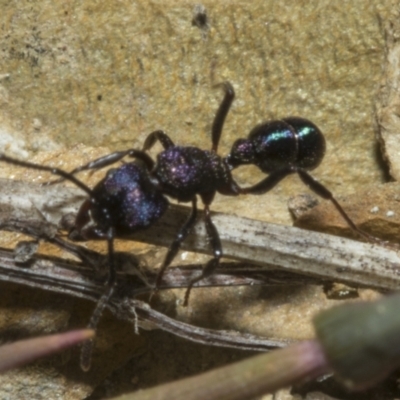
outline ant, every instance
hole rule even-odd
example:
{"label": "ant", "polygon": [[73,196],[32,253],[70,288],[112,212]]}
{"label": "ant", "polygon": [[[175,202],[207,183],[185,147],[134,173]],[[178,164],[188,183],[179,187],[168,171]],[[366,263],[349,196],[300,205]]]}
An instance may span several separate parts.
{"label": "ant", "polygon": [[[69,172],[56,168],[15,159],[0,153],[0,161],[23,167],[50,172],[60,178],[50,183],[68,180],[87,193],[88,199],[84,201],[79,210],[69,237],[74,240],[106,239],[108,246],[109,273],[104,293],[99,300],[87,327],[95,329],[102,313],[116,286],[116,274],[114,250],[114,239],[118,236],[149,227],[163,215],[168,207],[168,196],[182,202],[192,202],[191,213],[179,230],[168,250],[157,276],[154,291],[159,289],[164,272],[176,256],[182,243],[190,232],[197,218],[197,195],[201,198],[204,205],[203,219],[213,255],[203,268],[202,273],[190,281],[184,299],[184,305],[188,304],[190,291],[194,284],[213,273],[218,266],[223,253],[218,232],[211,219],[210,206],[216,193],[232,196],[243,194],[263,194],[270,190],[289,174],[297,173],[302,181],[320,196],[331,201],[352,229],[368,240],[375,240],[355,225],[329,191],[306,172],[315,168],[320,164],[325,152],[325,140],[319,129],[310,121],[298,117],[266,122],[253,128],[247,139],[238,139],[234,144],[229,155],[223,158],[216,154],[224,123],[235,96],[231,83],[226,82],[220,85],[224,91],[224,96],[217,110],[211,129],[212,150],[204,150],[191,146],[177,146],[162,129],[150,133],[144,143],[142,150],[131,149],[115,152],[92,161]],[[234,180],[231,171],[243,164],[254,164],[269,175],[258,184],[242,189]],[[76,173],[86,170],[95,170],[110,166],[128,156],[136,160],[108,171],[105,177],[92,189],[75,177]],[[83,370],[89,370],[92,347],[92,341],[82,347],[81,366]],[[156,162],[146,153],[158,141],[164,148],[157,156]]]}

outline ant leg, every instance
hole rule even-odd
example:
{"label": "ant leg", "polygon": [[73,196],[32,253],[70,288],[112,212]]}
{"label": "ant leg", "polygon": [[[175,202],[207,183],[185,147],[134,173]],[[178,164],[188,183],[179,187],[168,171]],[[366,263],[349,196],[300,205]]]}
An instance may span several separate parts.
{"label": "ant leg", "polygon": [[187,306],[188,304],[190,292],[194,284],[211,275],[215,270],[218,267],[220,259],[223,255],[221,241],[217,230],[211,219],[209,205],[205,205],[204,213],[204,220],[208,238],[214,253],[214,258],[208,261],[208,262],[203,268],[201,275],[191,280],[186,291],[183,305]]}
{"label": "ant leg", "polygon": [[[105,291],[98,301],[88,324],[87,328],[95,330],[99,322],[101,316],[109,300],[113,294],[116,286],[116,272],[114,262],[114,247],[113,243],[115,235],[115,231],[113,227],[110,227],[107,231],[108,254],[109,264],[109,276],[106,285]],[[90,369],[91,363],[91,358],[93,349],[94,339],[90,339],[83,343],[81,348],[80,361],[81,369],[86,372]]]}
{"label": "ant leg", "polygon": [[217,152],[219,142],[226,117],[229,111],[235,96],[235,93],[232,85],[228,81],[220,84],[216,85],[216,87],[222,86],[225,92],[224,97],[218,109],[214,118],[211,131],[212,135],[212,151]]}
{"label": "ant leg", "polygon": [[268,176],[258,183],[250,187],[242,188],[238,188],[240,194],[254,194],[258,195],[263,194],[269,191],[275,187],[279,182],[289,175],[298,172],[294,168],[289,166],[275,171],[269,174]]}
{"label": "ant leg", "polygon": [[[103,168],[111,165],[119,161],[125,157],[129,156],[133,158],[137,158],[144,162],[147,168],[150,170],[153,168],[154,164],[153,160],[145,153],[143,151],[132,149],[128,149],[130,150],[116,152],[103,156],[97,159],[93,160],[88,163],[78,167],[69,172],[72,175],[87,170],[94,170]],[[62,178],[45,183],[49,185],[62,182],[66,178]]]}
{"label": "ant leg", "polygon": [[303,169],[297,168],[296,171],[302,181],[315,193],[323,198],[332,202],[335,207],[342,217],[353,231],[368,241],[383,244],[384,242],[364,232],[360,229],[354,223],[328,189],[316,180]]}
{"label": "ant leg", "polygon": [[85,247],[80,246],[64,240],[58,236],[52,237],[46,236],[44,239],[48,242],[53,244],[66,251],[74,255],[80,259],[84,264],[92,267],[94,271],[98,272],[105,259],[104,255],[89,249]]}
{"label": "ant leg", "polygon": [[[213,122],[212,127],[212,150],[217,153],[217,150],[224,122],[228,113],[235,96],[234,90],[232,86],[228,81],[223,83],[215,86],[222,86],[225,92],[225,95],[218,109]],[[175,145],[170,138],[162,130],[158,130],[153,132],[149,134],[144,143],[143,147],[143,151],[147,151],[154,145],[157,140],[161,143],[165,150]]]}
{"label": "ant leg", "polygon": [[154,291],[155,292],[158,290],[162,280],[163,275],[166,269],[170,264],[175,257],[182,243],[190,232],[196,220],[197,214],[197,199],[195,196],[192,201],[192,209],[191,213],[188,218],[180,229],[177,235],[172,243],[169,248],[162,265],[158,273],[156,280]]}
{"label": "ant leg", "polygon": [[83,229],[91,220],[90,215],[90,210],[93,204],[91,199],[86,199],[81,205],[76,216],[74,224],[70,228],[69,226],[68,238],[75,241],[84,240],[90,240],[86,235],[82,235]]}
{"label": "ant leg", "polygon": [[169,137],[165,132],[161,130],[157,130],[149,134],[145,140],[143,147],[143,151],[146,151],[152,148],[156,142],[158,140],[164,148],[165,150],[167,149],[175,146],[171,139]]}
{"label": "ant leg", "polygon": [[293,166],[289,166],[273,172],[257,184],[251,187],[245,188],[240,188],[240,193],[245,194],[263,194],[269,191],[283,179],[290,174],[297,173],[300,178],[314,193],[327,200],[331,201],[342,217],[353,231],[368,241],[383,244],[384,242],[366,233],[359,229],[343,209],[330,191],[324,186],[316,180],[303,169]]}
{"label": "ant leg", "polygon": [[151,169],[154,163],[148,155],[141,151],[133,149],[128,149],[130,150],[115,152],[91,161],[84,165],[76,168],[69,173],[74,174],[85,170],[94,169],[100,169],[106,167],[115,163],[119,161],[126,156],[129,156],[133,158],[138,158],[146,164]]}

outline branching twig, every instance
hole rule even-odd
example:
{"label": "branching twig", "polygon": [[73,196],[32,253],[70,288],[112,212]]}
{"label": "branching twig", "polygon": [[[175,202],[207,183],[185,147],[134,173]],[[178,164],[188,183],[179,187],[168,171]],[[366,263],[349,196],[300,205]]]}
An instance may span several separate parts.
{"label": "branching twig", "polygon": [[[152,309],[147,303],[133,299],[137,294],[149,289],[144,283],[139,281],[132,284],[130,276],[119,276],[119,289],[107,306],[119,318],[132,322],[139,318],[139,325],[144,322],[148,328],[149,323],[155,327],[196,342],[211,345],[258,351],[285,346],[288,341],[280,340],[270,340],[247,334],[240,334],[236,332],[220,331],[196,327],[173,319]],[[22,268],[15,263],[12,251],[0,250],[0,280],[18,283],[32,287],[70,295],[81,298],[97,301],[104,289],[102,284],[93,282],[94,278],[94,271],[77,263],[69,262],[59,259],[36,256],[31,260],[29,268]],[[165,274],[166,282],[174,280],[173,274],[175,269],[171,269]],[[223,274],[217,278],[222,285],[223,282]],[[183,287],[188,283],[180,280]],[[242,285],[245,281],[241,278],[238,278]],[[149,276],[150,280],[155,278],[154,274]],[[213,284],[205,280],[204,285]],[[247,284],[251,283],[252,279],[248,279]],[[86,278],[89,274],[90,279]]]}
{"label": "branching twig", "polygon": [[[263,266],[271,266],[324,280],[342,282],[358,287],[364,286],[384,290],[398,289],[400,282],[400,255],[392,249],[324,234],[301,230],[297,228],[272,224],[220,213],[214,213],[213,220],[219,232],[225,257]],[[38,216],[43,215],[49,223],[58,224],[61,218],[67,210],[76,210],[83,198],[76,188],[69,188],[63,185],[58,185],[57,189],[7,180],[0,183],[0,212],[5,209],[8,217],[15,214],[18,219],[25,211],[31,218],[35,211]],[[150,228],[129,237],[129,239],[165,246],[169,246],[176,234],[178,227],[187,216],[188,208],[180,206],[172,206],[163,218]],[[183,244],[181,248],[209,254],[210,250],[202,224],[198,222],[193,232]],[[32,201],[26,199],[32,196]]]}
{"label": "branching twig", "polygon": [[[342,281],[354,286],[366,286],[385,290],[396,289],[399,285],[400,256],[394,251],[377,246],[290,227],[280,226],[224,214],[214,214],[213,219],[219,231],[225,256],[265,267],[257,270],[255,278],[251,266],[240,272],[233,266],[233,275],[227,276],[219,268],[218,273],[206,280],[200,282],[201,286],[217,286],[241,284],[262,284],[271,279],[270,266],[278,267],[290,277],[292,273],[303,274],[314,283],[325,281]],[[96,301],[104,290],[102,284],[95,284],[96,271],[94,267],[107,264],[107,257],[85,249],[72,243],[65,242],[56,235],[51,223],[57,223],[67,210],[74,210],[83,199],[76,190],[60,185],[55,192],[48,188],[42,188],[24,183],[6,181],[0,188],[9,192],[0,194],[0,228],[23,232],[34,237],[42,238],[78,255],[84,260],[83,264],[69,263],[63,260],[46,259],[36,257],[29,268],[21,268],[15,264],[12,254],[6,251],[0,252],[0,279],[89,299]],[[135,285],[127,283],[132,277],[119,277],[119,289],[108,306],[113,313],[126,320],[133,321],[137,318],[180,336],[202,343],[256,350],[285,346],[285,341],[264,340],[254,336],[202,329],[173,320],[153,310],[146,304],[134,299],[138,294],[150,288],[136,277]],[[168,246],[174,238],[178,225],[186,218],[187,208],[173,206],[163,219],[148,230],[140,232],[130,239]],[[207,253],[209,250],[202,224],[197,224],[194,232],[184,244],[183,248]],[[171,268],[165,276],[163,287],[185,287],[193,271]],[[151,283],[155,278],[147,271],[146,280]]]}

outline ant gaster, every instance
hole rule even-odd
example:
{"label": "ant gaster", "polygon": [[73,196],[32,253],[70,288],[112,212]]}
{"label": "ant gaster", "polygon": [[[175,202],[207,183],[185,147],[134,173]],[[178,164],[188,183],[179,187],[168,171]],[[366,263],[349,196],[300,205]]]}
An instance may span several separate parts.
{"label": "ant gaster", "polygon": [[[331,201],[353,230],[369,240],[369,236],[357,228],[328,190],[305,172],[319,166],[325,151],[325,141],[319,129],[311,122],[302,118],[294,117],[264,123],[255,127],[246,139],[240,139],[235,142],[229,155],[223,158],[216,154],[224,122],[235,96],[233,86],[227,82],[222,84],[225,94],[215,116],[211,131],[212,145],[210,151],[190,146],[176,146],[164,132],[159,130],[151,133],[146,139],[142,150],[130,149],[109,154],[76,168],[69,173],[60,169],[14,159],[0,153],[0,161],[32,169],[47,171],[73,183],[88,194],[88,198],[79,209],[73,229],[70,233],[70,238],[87,240],[102,238],[108,242],[109,274],[105,290],[92,315],[88,327],[95,329],[103,310],[114,290],[116,282],[114,254],[114,237],[149,227],[162,216],[168,207],[167,195],[181,202],[192,202],[192,209],[190,215],[181,227],[169,248],[156,278],[155,291],[160,287],[164,271],[170,265],[195,222],[197,215],[197,194],[205,205],[203,217],[207,235],[213,252],[213,258],[205,265],[201,274],[189,282],[185,296],[184,305],[188,302],[190,290],[195,283],[208,276],[217,268],[222,254],[222,248],[218,232],[211,219],[210,206],[216,193],[235,196],[242,194],[262,194],[270,190],[289,174],[297,173],[303,182],[317,194]],[[232,177],[231,170],[243,164],[254,164],[269,175],[257,184],[246,188],[239,187]],[[104,178],[92,190],[73,175],[79,172],[104,168],[117,162],[127,156],[135,158],[134,162],[127,163],[115,169],[109,170]],[[90,341],[81,351],[81,368],[87,371],[90,367],[92,345]],[[157,156],[156,162],[146,153],[158,140],[164,148]]]}

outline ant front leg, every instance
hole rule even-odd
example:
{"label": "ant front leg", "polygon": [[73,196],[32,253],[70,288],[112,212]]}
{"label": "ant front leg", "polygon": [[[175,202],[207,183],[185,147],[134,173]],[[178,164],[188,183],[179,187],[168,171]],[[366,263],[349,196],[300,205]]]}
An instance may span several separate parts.
{"label": "ant front leg", "polygon": [[[108,247],[109,274],[104,293],[102,295],[98,301],[87,326],[88,329],[96,330],[98,324],[101,316],[106,306],[113,294],[117,283],[116,274],[116,269],[114,261],[114,247],[115,229],[111,226],[107,231],[106,236]],[[80,365],[83,371],[89,371],[91,364],[91,358],[93,350],[94,339],[90,339],[83,343],[81,348],[80,361]]]}
{"label": "ant front leg", "polygon": [[[114,248],[115,229],[108,220],[108,230],[103,230],[96,226],[91,225],[87,227],[86,226],[90,220],[90,211],[92,204],[92,200],[88,199],[82,204],[75,221],[75,225],[70,231],[68,237],[73,240],[107,239],[108,255],[108,278],[105,285],[105,289],[98,301],[87,326],[88,329],[96,330],[98,324],[101,316],[106,306],[113,294],[116,286],[116,272]],[[94,339],[89,339],[81,346],[80,363],[82,371],[89,371],[91,364],[91,360],[93,349]]]}
{"label": "ant front leg", "polygon": [[323,198],[332,202],[332,203],[351,229],[360,236],[367,240],[367,241],[376,243],[383,244],[384,242],[366,233],[357,227],[328,189],[316,180],[302,168],[292,166],[288,166],[272,172],[264,179],[255,185],[247,188],[240,188],[240,193],[245,194],[263,194],[269,191],[288,175],[297,173],[303,183],[307,185],[314,193]]}
{"label": "ant front leg", "polygon": [[191,290],[194,284],[209,276],[213,274],[215,270],[218,266],[221,258],[223,254],[222,247],[219,235],[217,230],[214,224],[211,219],[210,213],[209,204],[206,204],[204,211],[204,221],[206,229],[208,239],[211,245],[213,251],[214,257],[204,266],[201,274],[197,277],[191,280],[186,291],[183,305],[187,307]]}

